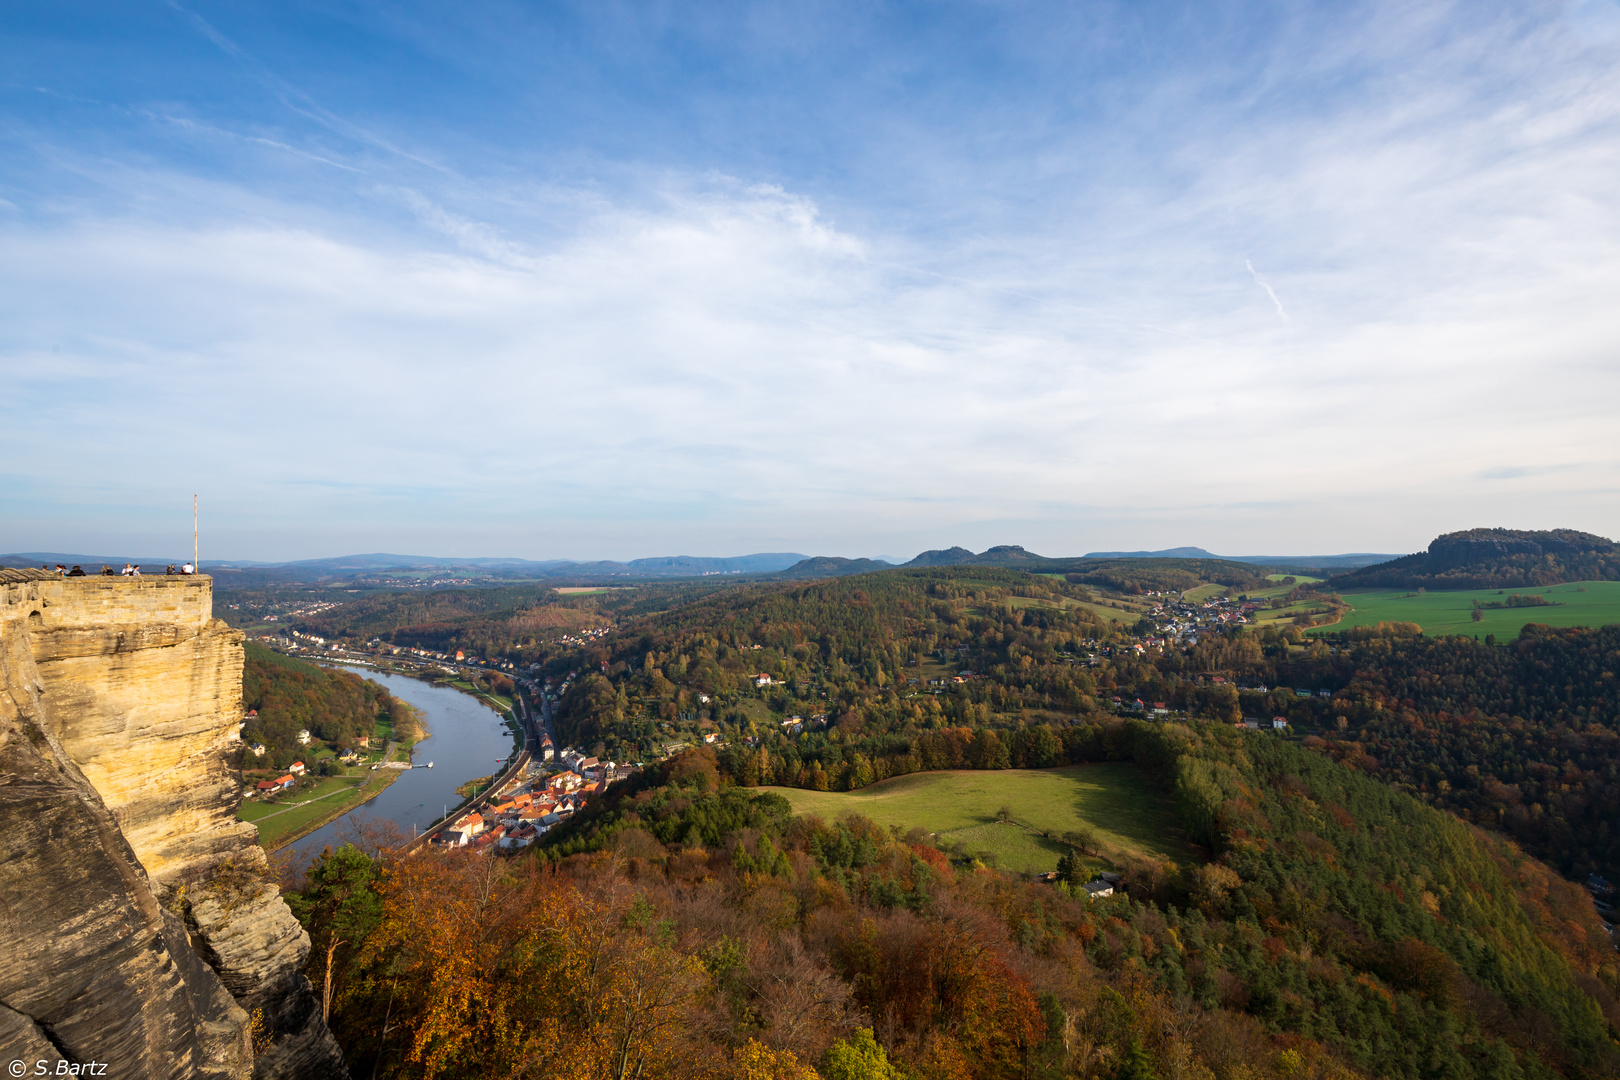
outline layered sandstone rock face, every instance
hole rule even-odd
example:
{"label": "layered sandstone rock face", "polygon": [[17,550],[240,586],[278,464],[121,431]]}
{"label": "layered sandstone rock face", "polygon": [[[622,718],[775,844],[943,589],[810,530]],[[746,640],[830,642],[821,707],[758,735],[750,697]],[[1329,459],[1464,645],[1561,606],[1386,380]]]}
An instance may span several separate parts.
{"label": "layered sandstone rock face", "polygon": [[[309,951],[308,938],[265,875],[265,861],[251,826],[234,820],[238,794],[228,763],[240,723],[242,636],[211,617],[211,582],[207,577],[62,579],[41,572],[0,570],[0,938],[14,947],[0,955],[0,1059],[121,1062],[107,1075],[167,1077],[341,1077],[347,1073],[300,968]],[[249,1014],[261,1018],[260,1054],[254,1059]]]}

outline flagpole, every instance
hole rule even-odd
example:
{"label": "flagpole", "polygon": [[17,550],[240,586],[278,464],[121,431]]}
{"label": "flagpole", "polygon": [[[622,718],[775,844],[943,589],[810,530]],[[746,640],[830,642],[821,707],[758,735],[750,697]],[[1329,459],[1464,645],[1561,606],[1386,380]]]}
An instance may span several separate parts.
{"label": "flagpole", "polygon": [[200,573],[199,547],[198,536],[198,496],[194,492],[194,546],[193,573]]}

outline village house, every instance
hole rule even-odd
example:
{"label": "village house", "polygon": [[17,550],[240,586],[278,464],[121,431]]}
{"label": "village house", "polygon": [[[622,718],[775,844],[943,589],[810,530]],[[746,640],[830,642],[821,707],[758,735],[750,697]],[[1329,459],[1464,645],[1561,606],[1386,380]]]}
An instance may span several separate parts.
{"label": "village house", "polygon": [[499,839],[499,847],[503,850],[513,850],[527,846],[539,837],[540,829],[531,824],[522,826],[514,830],[509,831]]}
{"label": "village house", "polygon": [[297,735],[297,740],[300,745],[308,745],[311,740],[311,733],[306,729],[300,729]]}
{"label": "village house", "polygon": [[302,761],[298,761],[291,764],[288,768],[289,773],[300,776],[305,774],[307,770],[305,765]]}

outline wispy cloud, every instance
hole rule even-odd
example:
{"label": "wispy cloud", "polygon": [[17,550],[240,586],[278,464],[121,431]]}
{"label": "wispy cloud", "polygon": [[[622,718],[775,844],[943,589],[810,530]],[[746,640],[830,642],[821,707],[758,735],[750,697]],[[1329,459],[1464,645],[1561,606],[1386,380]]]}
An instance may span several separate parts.
{"label": "wispy cloud", "polygon": [[1264,290],[1271,300],[1280,319],[1285,322],[1289,321],[1288,316],[1274,289],[1254,268],[1251,261],[1245,259],[1245,265],[1256,283]]}

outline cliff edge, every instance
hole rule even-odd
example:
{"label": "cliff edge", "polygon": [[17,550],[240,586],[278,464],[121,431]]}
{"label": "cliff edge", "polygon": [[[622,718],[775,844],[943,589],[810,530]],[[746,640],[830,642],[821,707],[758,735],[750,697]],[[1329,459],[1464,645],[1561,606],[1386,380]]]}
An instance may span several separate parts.
{"label": "cliff edge", "polygon": [[103,1062],[119,1077],[346,1078],[346,1070],[302,970],[310,942],[267,875],[253,827],[235,820],[239,792],[227,762],[240,726],[242,636],[212,617],[212,581],[205,576],[61,578],[42,571],[0,570],[0,939],[12,946],[0,956],[0,1060]]}

